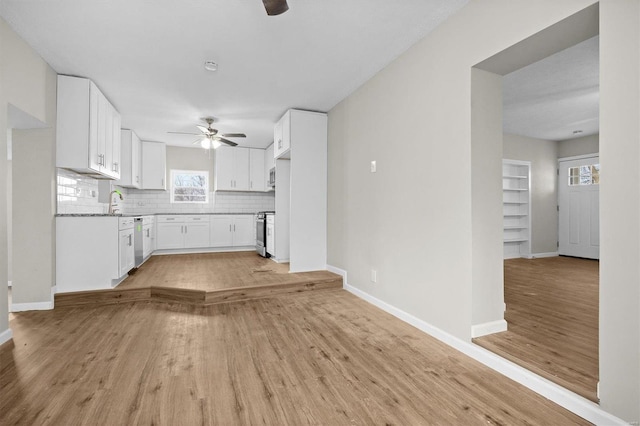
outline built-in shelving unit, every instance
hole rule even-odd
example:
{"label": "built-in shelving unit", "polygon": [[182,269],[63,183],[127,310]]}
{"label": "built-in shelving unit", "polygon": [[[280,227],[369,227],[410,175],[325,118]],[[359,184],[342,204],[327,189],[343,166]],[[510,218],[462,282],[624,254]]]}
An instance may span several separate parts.
{"label": "built-in shelving unit", "polygon": [[503,242],[505,259],[530,256],[531,248],[530,177],[531,163],[526,161],[510,160],[504,159],[503,164],[502,176],[503,184]]}

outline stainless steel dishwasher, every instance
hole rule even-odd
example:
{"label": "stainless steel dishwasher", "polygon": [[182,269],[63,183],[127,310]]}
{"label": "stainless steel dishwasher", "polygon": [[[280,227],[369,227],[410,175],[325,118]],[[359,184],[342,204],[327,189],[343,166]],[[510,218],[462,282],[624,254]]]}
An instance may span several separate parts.
{"label": "stainless steel dishwasher", "polygon": [[134,217],[134,245],[135,267],[138,268],[142,264],[144,260],[143,241],[143,217]]}

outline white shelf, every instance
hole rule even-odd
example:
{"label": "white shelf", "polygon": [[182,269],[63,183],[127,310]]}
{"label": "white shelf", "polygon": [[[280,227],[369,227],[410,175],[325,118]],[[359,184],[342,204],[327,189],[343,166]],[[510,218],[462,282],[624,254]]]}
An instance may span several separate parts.
{"label": "white shelf", "polygon": [[503,242],[506,243],[517,243],[528,242],[528,239],[524,238],[517,238],[513,239],[504,239]]}
{"label": "white shelf", "polygon": [[531,251],[530,240],[530,177],[531,163],[526,161],[508,160],[503,160],[502,172],[503,178],[503,226],[504,234],[503,238],[504,258],[528,257]]}

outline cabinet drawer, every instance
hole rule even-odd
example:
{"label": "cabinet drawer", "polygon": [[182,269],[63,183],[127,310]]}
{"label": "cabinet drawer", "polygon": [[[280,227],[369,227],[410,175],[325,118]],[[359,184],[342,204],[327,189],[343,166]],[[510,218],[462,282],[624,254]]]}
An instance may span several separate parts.
{"label": "cabinet drawer", "polygon": [[132,217],[122,217],[120,218],[119,219],[119,230],[131,229],[134,225],[134,218]]}
{"label": "cabinet drawer", "polygon": [[159,223],[184,223],[184,216],[176,215],[172,215],[168,216],[157,216],[155,220]]}
{"label": "cabinet drawer", "polygon": [[206,222],[207,224],[209,221],[209,216],[207,215],[190,215],[184,217],[185,222],[190,223]]}

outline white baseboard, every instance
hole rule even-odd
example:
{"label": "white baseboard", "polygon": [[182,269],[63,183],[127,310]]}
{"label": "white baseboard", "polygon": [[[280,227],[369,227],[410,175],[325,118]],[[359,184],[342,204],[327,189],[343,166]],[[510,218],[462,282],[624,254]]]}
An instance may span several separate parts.
{"label": "white baseboard", "polygon": [[326,269],[330,272],[334,273],[343,277],[343,289],[347,284],[347,271],[341,269],[330,265],[326,265]]}
{"label": "white baseboard", "polygon": [[12,330],[10,329],[8,329],[1,333],[0,334],[0,345],[1,345],[7,342],[12,339]]}
{"label": "white baseboard", "polygon": [[628,425],[624,421],[603,410],[596,404],[562,387],[479,346],[456,337],[422,320],[368,294],[346,283],[343,285],[346,290],[424,332],[507,377],[517,382],[568,410],[592,423],[600,425]]}
{"label": "white baseboard", "polygon": [[474,338],[505,331],[507,330],[507,324],[506,320],[502,319],[503,320],[498,320],[480,324],[476,325],[472,325],[471,330],[471,337]]}
{"label": "white baseboard", "polygon": [[57,291],[57,286],[53,286],[51,289],[51,300],[47,302],[21,303],[12,303],[10,307],[10,312],[19,312],[39,310],[50,310],[54,309],[54,296]]}
{"label": "white baseboard", "polygon": [[54,308],[52,300],[51,302],[46,302],[24,303],[11,303],[11,312],[15,313],[16,312],[32,311],[39,310],[50,310]]}
{"label": "white baseboard", "polygon": [[555,257],[559,256],[559,253],[557,252],[547,252],[545,253],[535,253],[531,254],[528,258],[532,259],[537,258],[542,258]]}

